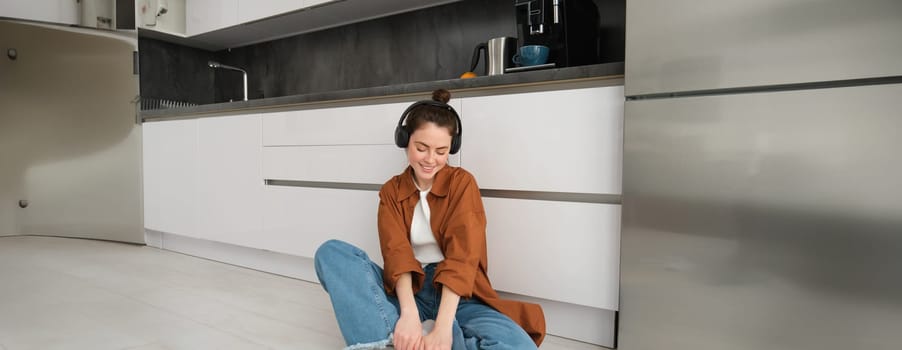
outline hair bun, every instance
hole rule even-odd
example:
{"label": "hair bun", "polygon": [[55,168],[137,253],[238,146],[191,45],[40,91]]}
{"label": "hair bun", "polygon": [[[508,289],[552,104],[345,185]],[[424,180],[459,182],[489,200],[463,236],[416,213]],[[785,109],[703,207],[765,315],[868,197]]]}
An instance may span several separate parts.
{"label": "hair bun", "polygon": [[432,96],[432,100],[438,102],[447,103],[450,99],[451,95],[450,92],[444,89],[438,89],[433,91]]}

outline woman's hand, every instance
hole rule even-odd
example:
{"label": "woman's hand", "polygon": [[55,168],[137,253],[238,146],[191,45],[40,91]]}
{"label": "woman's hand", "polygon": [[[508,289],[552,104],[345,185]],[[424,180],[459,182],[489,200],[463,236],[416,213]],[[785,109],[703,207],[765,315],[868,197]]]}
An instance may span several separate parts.
{"label": "woman's hand", "polygon": [[415,314],[403,313],[402,314],[397,321],[393,335],[393,340],[394,348],[400,350],[423,350],[423,336],[422,325],[419,319],[419,316]]}
{"label": "woman's hand", "polygon": [[422,324],[420,323],[419,314],[412,289],[412,277],[410,272],[401,275],[396,283],[395,287],[400,306],[400,315],[395,327],[393,334],[393,343],[395,349],[404,350],[422,350],[423,346],[422,340],[423,336],[422,329]]}
{"label": "woman's hand", "polygon": [[437,323],[430,333],[423,337],[424,350],[450,350],[452,345],[452,329],[451,325],[446,325]]}
{"label": "woman's hand", "polygon": [[460,298],[458,294],[446,286],[442,286],[442,294],[439,308],[434,328],[427,335],[423,337],[424,350],[450,350],[452,345],[453,338],[452,331],[456,313]]}

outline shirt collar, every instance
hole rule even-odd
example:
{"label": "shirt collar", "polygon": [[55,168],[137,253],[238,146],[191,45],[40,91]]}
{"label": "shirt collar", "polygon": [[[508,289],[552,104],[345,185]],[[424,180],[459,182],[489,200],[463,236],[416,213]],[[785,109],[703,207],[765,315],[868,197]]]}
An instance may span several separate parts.
{"label": "shirt collar", "polygon": [[[449,191],[451,176],[450,166],[446,165],[435,174],[432,186],[429,192],[438,197],[446,197]],[[399,188],[399,192],[398,201],[403,200],[413,195],[417,194],[418,190],[414,180],[414,172],[411,166],[408,166],[400,176],[401,182]]]}

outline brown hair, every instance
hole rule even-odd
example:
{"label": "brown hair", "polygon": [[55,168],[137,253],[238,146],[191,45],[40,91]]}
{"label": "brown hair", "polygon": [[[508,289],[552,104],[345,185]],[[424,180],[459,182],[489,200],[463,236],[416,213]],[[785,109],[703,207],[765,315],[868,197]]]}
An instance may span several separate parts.
{"label": "brown hair", "polygon": [[[458,131],[457,118],[454,112],[441,106],[425,104],[416,107],[409,112],[404,126],[409,135],[411,135],[422,126],[429,122],[436,124],[437,126],[447,128],[451,136],[455,135]],[[450,92],[444,89],[438,89],[432,92],[432,100],[446,105],[451,96]]]}

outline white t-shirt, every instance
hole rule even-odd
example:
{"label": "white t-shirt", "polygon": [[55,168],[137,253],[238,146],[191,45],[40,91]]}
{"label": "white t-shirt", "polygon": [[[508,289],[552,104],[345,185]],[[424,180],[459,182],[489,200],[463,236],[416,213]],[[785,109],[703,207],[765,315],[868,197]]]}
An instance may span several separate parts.
{"label": "white t-shirt", "polygon": [[419,191],[420,198],[419,203],[416,205],[411,225],[410,239],[415,257],[421,264],[425,265],[431,263],[436,263],[444,260],[444,256],[438,245],[430,225],[430,210],[426,198],[430,189]]}

